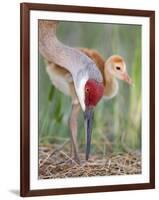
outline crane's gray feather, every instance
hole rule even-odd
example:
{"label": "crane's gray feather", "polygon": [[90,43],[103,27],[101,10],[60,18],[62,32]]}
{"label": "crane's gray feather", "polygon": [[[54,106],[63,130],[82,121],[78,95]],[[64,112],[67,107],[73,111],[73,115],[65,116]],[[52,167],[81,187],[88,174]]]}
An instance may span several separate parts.
{"label": "crane's gray feather", "polygon": [[103,80],[101,73],[94,62],[87,56],[83,53],[77,49],[69,47],[63,44],[57,39],[56,34],[56,28],[58,23],[55,21],[53,21],[39,20],[39,50],[42,56],[46,58],[49,61],[51,61],[65,68],[72,74],[73,78],[76,83],[77,87],[82,77],[87,76],[88,76],[88,79],[93,79],[97,81],[98,82],[102,82]]}

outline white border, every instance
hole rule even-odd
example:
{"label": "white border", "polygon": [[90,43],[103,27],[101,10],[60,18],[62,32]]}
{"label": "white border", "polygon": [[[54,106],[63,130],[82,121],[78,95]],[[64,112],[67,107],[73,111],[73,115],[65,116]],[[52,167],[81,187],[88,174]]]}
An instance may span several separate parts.
{"label": "white border", "polygon": [[[70,187],[110,185],[126,184],[141,183],[149,183],[149,118],[149,27],[149,17],[140,17],[120,16],[114,15],[92,14],[86,14],[70,13],[39,11],[31,11],[30,22],[30,79],[31,83],[30,92],[31,93],[30,98],[30,189],[42,189],[65,188]],[[66,21],[98,22],[106,23],[135,24],[142,25],[142,90],[142,174],[140,175],[109,176],[97,177],[79,178],[75,178],[40,180],[38,178],[38,118],[38,51],[38,23],[37,25],[38,19],[48,19]]]}

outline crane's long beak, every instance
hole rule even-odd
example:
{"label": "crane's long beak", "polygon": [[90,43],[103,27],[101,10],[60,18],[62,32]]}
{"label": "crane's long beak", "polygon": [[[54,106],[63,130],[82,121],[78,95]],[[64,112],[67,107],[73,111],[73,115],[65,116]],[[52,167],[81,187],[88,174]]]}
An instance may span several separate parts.
{"label": "crane's long beak", "polygon": [[86,107],[86,110],[84,114],[85,121],[85,125],[86,141],[86,160],[90,159],[89,158],[90,150],[91,142],[92,126],[93,122],[92,124],[93,120],[93,108],[88,107],[87,109]]}

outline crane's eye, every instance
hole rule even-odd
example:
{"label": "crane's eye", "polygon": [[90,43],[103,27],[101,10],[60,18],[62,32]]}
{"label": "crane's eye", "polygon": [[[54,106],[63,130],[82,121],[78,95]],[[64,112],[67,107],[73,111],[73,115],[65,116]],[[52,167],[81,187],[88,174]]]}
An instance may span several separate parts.
{"label": "crane's eye", "polygon": [[116,66],[116,69],[119,70],[121,69],[120,66]]}
{"label": "crane's eye", "polygon": [[89,88],[87,88],[85,90],[87,94],[89,92]]}

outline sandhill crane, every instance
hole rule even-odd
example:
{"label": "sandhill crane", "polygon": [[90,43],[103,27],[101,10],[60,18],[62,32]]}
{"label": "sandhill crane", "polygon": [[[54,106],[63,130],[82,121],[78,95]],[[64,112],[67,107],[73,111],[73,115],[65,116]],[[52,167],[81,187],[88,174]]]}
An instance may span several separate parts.
{"label": "sandhill crane", "polygon": [[85,123],[86,137],[86,160],[88,160],[90,151],[91,138],[92,128],[93,109],[97,104],[104,94],[104,96],[107,99],[111,98],[117,94],[118,90],[118,83],[116,78],[127,81],[130,85],[132,83],[131,79],[128,74],[126,70],[126,65],[122,57],[117,55],[112,56],[105,61],[101,55],[95,50],[88,49],[84,48],[79,49],[66,46],[59,41],[56,36],[56,28],[58,23],[55,21],[47,21],[39,20],[39,50],[41,54],[44,58],[46,63],[46,69],[52,83],[55,87],[63,93],[72,97],[72,108],[70,116],[69,122],[71,141],[71,151],[73,156],[76,161],[80,163],[78,152],[77,135],[77,124],[78,114],[81,107],[84,112]]}

